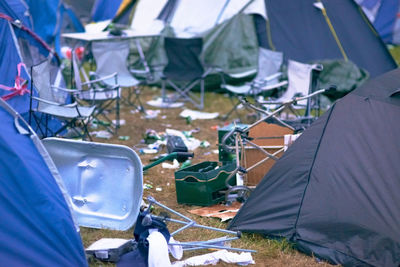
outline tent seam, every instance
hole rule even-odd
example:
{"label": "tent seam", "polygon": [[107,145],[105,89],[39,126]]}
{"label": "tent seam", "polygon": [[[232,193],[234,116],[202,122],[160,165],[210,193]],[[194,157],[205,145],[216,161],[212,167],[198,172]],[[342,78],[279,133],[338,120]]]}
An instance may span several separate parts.
{"label": "tent seam", "polygon": [[310,182],[310,179],[312,171],[314,167],[318,152],[323,138],[328,124],[331,116],[336,105],[336,103],[331,109],[331,110],[327,119],[327,121],[323,129],[320,140],[319,140],[315,154],[312,162],[311,167],[308,173],[307,182],[307,183],[303,192],[302,198],[301,200],[299,209],[297,213],[296,220],[294,226],[294,232],[292,236],[296,235],[297,231],[297,226],[300,214],[308,186]]}

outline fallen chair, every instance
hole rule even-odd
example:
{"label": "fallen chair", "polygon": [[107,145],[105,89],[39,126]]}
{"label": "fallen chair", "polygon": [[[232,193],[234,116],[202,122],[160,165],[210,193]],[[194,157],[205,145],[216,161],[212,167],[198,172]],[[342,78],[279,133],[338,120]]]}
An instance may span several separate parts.
{"label": "fallen chair", "polygon": [[[67,191],[72,200],[72,209],[79,225],[86,227],[119,230],[126,230],[138,223],[137,218],[142,216],[141,223],[147,225],[156,220],[166,223],[176,223],[183,226],[169,235],[173,236],[190,227],[195,227],[220,232],[232,236],[217,240],[195,241],[178,243],[186,250],[209,248],[216,248],[240,251],[255,252],[250,250],[228,247],[220,244],[240,238],[241,234],[237,232],[200,225],[193,220],[177,212],[158,202],[153,197],[148,197],[149,207],[140,212],[143,190],[143,168],[140,159],[134,151],[126,146],[53,138],[43,139],[44,144],[52,159],[57,167],[66,186]],[[157,206],[173,216],[167,216],[151,214],[152,206]],[[179,152],[175,152],[173,156],[178,156]],[[151,164],[150,167],[157,165]],[[113,168],[109,168],[112,164]]]}
{"label": "fallen chair", "polygon": [[[250,195],[251,190],[244,182],[245,175],[251,170],[259,166],[268,160],[278,160],[277,154],[285,152],[285,146],[281,147],[273,153],[269,153],[263,146],[257,145],[251,137],[249,137],[249,131],[259,124],[272,119],[278,124],[292,130],[296,133],[300,130],[304,130],[304,127],[296,129],[289,123],[276,116],[284,109],[300,101],[303,101],[328,91],[334,90],[334,86],[328,89],[322,89],[307,95],[306,96],[296,97],[283,103],[272,112],[264,110],[248,102],[244,99],[240,99],[242,104],[262,114],[262,118],[250,125],[244,128],[239,127],[235,127],[223,136],[221,145],[224,150],[229,153],[234,153],[236,156],[236,169],[226,180],[226,185],[228,189],[224,191],[225,195],[225,200],[228,204],[234,201],[245,202]],[[250,166],[246,166],[243,162],[245,150],[249,148],[253,148],[261,152],[265,157]],[[236,186],[231,186],[230,181],[236,176]]]}

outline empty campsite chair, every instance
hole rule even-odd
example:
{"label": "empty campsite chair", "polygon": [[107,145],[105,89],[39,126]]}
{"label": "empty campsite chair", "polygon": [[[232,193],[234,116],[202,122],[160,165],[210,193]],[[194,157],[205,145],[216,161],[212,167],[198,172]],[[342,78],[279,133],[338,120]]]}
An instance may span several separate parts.
{"label": "empty campsite chair", "polygon": [[[141,84],[137,79],[132,76],[127,66],[127,61],[129,54],[129,40],[121,40],[119,41],[93,42],[92,45],[92,53],[96,62],[96,69],[95,74],[99,77],[106,77],[116,72],[118,75],[118,83],[121,87],[129,89],[127,95],[121,99],[126,103],[136,108],[141,111],[145,111],[140,100],[140,89],[137,87]],[[113,77],[109,79],[105,79],[103,82],[111,86],[115,85]]]}
{"label": "empty campsite chair", "polygon": [[[49,131],[55,136],[61,133],[65,130],[70,129],[74,131],[76,135],[83,138],[87,137],[91,140],[87,127],[88,121],[89,123],[94,113],[95,106],[82,106],[77,103],[78,102],[66,103],[68,96],[73,96],[77,91],[51,85],[51,80],[50,59],[46,59],[45,61],[31,67],[31,96],[29,121],[31,122],[33,117],[37,125],[46,127],[44,131],[40,130],[45,137]],[[48,116],[52,116],[57,118],[64,122],[62,126],[54,131],[50,130],[47,124]],[[37,113],[45,115],[45,121],[37,115]],[[34,89],[36,89],[38,96],[33,96]],[[84,129],[80,129],[81,126]]]}
{"label": "empty campsite chair", "polygon": [[[72,53],[72,61],[74,73],[74,79],[77,92],[76,94],[77,99],[82,100],[90,104],[96,106],[93,116],[98,122],[105,120],[104,126],[112,133],[117,131],[120,125],[120,105],[121,89],[118,83],[118,77],[116,72],[104,77],[95,76],[94,79],[90,80],[83,68],[80,68],[78,63],[76,54]],[[112,120],[109,115],[113,112],[115,113],[115,124]],[[86,82],[82,82],[81,75],[85,78]],[[103,82],[107,80],[107,83]]]}
{"label": "empty campsite chair", "polygon": [[[225,83],[225,79],[224,78],[221,87],[229,93],[231,101],[233,105],[232,109],[223,117],[224,120],[228,119],[230,115],[234,112],[238,113],[237,109],[241,102],[237,98],[239,96],[250,96],[255,97],[260,94],[262,94],[285,85],[287,84],[287,81],[280,81],[279,79],[282,73],[279,71],[282,64],[283,59],[283,55],[281,52],[273,51],[259,47],[257,76],[250,82],[244,84],[238,85],[233,85]],[[237,78],[239,75],[234,75],[224,74],[231,78]],[[233,101],[236,97],[236,102]]]}
{"label": "empty campsite chair", "polygon": [[[318,64],[306,64],[292,60],[288,60],[288,69],[287,73],[288,79],[288,87],[279,98],[266,101],[262,100],[257,102],[268,110],[273,110],[280,107],[285,106],[285,109],[281,109],[281,113],[286,112],[286,114],[291,114],[297,117],[294,119],[304,120],[308,120],[312,119],[311,109],[316,109],[319,113],[318,96],[320,94],[313,94],[311,98],[306,96],[310,95],[317,90],[317,78],[320,71],[322,71],[322,65]],[[297,97],[304,97],[302,100],[296,101],[291,101]]]}
{"label": "empty campsite chair", "polygon": [[[164,103],[174,103],[179,100],[189,101],[196,107],[200,109],[204,109],[204,78],[211,72],[212,68],[205,69],[200,59],[200,55],[202,50],[203,42],[201,38],[177,38],[165,37],[165,49],[168,59],[168,63],[163,71],[162,84],[162,99]],[[173,88],[176,92],[171,96],[167,98],[166,89],[167,84]],[[199,97],[192,92],[193,88],[200,83],[200,95]]]}

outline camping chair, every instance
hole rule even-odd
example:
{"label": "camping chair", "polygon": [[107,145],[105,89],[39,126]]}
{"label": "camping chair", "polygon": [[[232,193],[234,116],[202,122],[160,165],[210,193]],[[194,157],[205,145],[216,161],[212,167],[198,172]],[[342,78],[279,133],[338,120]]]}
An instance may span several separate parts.
{"label": "camping chair", "polygon": [[[286,90],[278,99],[265,101],[263,100],[258,100],[258,103],[263,106],[267,110],[273,110],[279,107],[285,106],[285,108],[281,110],[281,114],[286,112],[287,117],[290,114],[295,115],[295,120],[302,121],[310,123],[313,119],[311,112],[314,108],[319,116],[319,101],[318,94],[313,97],[307,97],[300,101],[291,101],[296,97],[306,96],[316,91],[317,87],[317,79],[318,75],[322,70],[322,65],[318,64],[305,64],[292,60],[288,60],[288,86]],[[298,111],[304,111],[303,115]]]}
{"label": "camping chair", "polygon": [[[205,70],[199,57],[202,50],[203,43],[201,38],[192,38],[188,39],[180,38],[175,38],[165,37],[165,49],[168,59],[168,63],[163,70],[162,83],[162,99],[164,103],[174,103],[180,99],[191,102],[196,107],[200,109],[204,109],[204,78],[211,72],[212,68],[208,68]],[[169,85],[177,92],[168,98],[166,94],[166,84]],[[198,98],[191,90],[200,82],[200,95]]]}
{"label": "camping chair", "polygon": [[[127,104],[134,107],[144,113],[144,108],[141,102],[140,97],[139,81],[133,77],[127,66],[127,59],[130,51],[129,40],[123,40],[121,41],[93,42],[92,45],[92,53],[96,62],[97,67],[94,75],[98,77],[106,77],[116,72],[118,75],[118,84],[124,88],[129,88],[127,97],[122,96],[122,100]],[[111,78],[103,80],[104,83],[110,86],[115,86],[114,79]]]}
{"label": "camping chair", "polygon": [[[224,77],[221,87],[226,90],[227,90],[230,96],[229,98],[232,103],[233,107],[227,114],[223,116],[223,120],[227,120],[234,111],[240,119],[240,115],[237,111],[241,101],[237,100],[238,96],[245,96],[243,97],[251,96],[255,98],[257,95],[265,93],[286,85],[288,81],[279,81],[279,77],[283,74],[279,71],[282,64],[283,58],[283,53],[274,51],[259,47],[258,63],[258,67],[257,76],[250,82],[240,85],[231,85],[226,83]],[[227,77],[231,79],[240,78],[240,76],[236,75],[223,74],[229,76]],[[236,103],[234,102],[234,98],[236,98]]]}
{"label": "camping chair", "polygon": [[[143,171],[143,167],[139,157],[131,148],[120,145],[71,140],[56,138],[46,138],[42,142],[59,171],[71,199],[73,212],[80,226],[95,228],[119,230],[126,231],[136,224],[134,233],[136,238],[148,229],[157,228],[153,223],[160,223],[164,226],[167,222],[182,226],[170,233],[170,236],[174,236],[186,229],[192,227],[211,230],[230,235],[217,240],[197,241],[178,243],[185,250],[208,248],[255,252],[250,250],[226,247],[224,243],[240,238],[240,233],[201,225],[184,215],[158,202],[153,197],[147,197],[149,207],[141,209],[143,193]],[[153,206],[168,213],[169,216],[152,214]],[[144,240],[137,240],[139,247]],[[170,240],[169,244],[174,245],[174,241]]]}
{"label": "camping chair", "polygon": [[[223,192],[227,203],[237,200],[243,202],[248,198],[251,192],[251,189],[245,185],[245,177],[249,171],[260,166],[269,160],[278,160],[280,154],[286,151],[288,144],[299,136],[299,130],[294,127],[289,123],[279,118],[278,116],[287,106],[294,105],[295,103],[310,99],[322,93],[334,90],[334,86],[328,89],[321,89],[305,96],[300,96],[289,100],[271,112],[264,110],[257,106],[248,102],[244,99],[240,99],[241,104],[262,114],[261,118],[252,124],[244,127],[235,127],[223,136],[221,143],[222,149],[227,153],[234,153],[236,156],[236,170],[226,179],[227,190]],[[281,138],[289,143],[277,146],[267,146],[258,144],[254,137],[250,136],[250,131],[261,123],[271,122],[272,121],[276,124],[285,128],[291,132],[284,133],[286,134]],[[263,157],[251,164],[246,164],[245,159],[245,154],[247,149],[256,149]],[[271,136],[273,137],[260,137],[260,139],[264,139],[263,144],[269,138],[272,140],[278,138],[278,136]],[[230,186],[230,182],[235,176],[237,186]],[[268,152],[267,149],[274,149],[273,153]],[[304,131],[304,128],[299,129]]]}
{"label": "camping chair", "polygon": [[[40,63],[31,67],[31,92],[30,105],[29,122],[31,123],[33,117],[45,138],[49,130],[50,130],[47,124],[48,120],[48,116],[53,116],[61,120],[63,124],[60,128],[51,134],[55,136],[69,128],[75,132],[78,136],[83,138],[87,137],[91,139],[87,126],[91,119],[95,108],[95,106],[82,106],[75,102],[67,104],[66,102],[68,95],[73,96],[77,91],[51,85],[51,81],[50,60],[48,59]],[[44,124],[41,119],[34,112],[38,112],[45,115],[45,131],[43,132],[39,126]],[[34,87],[38,93],[38,97],[33,95]],[[78,127],[79,125],[83,127],[83,134]],[[36,103],[36,107],[32,106]]]}
{"label": "camping chair", "polygon": [[[120,125],[120,105],[121,89],[118,83],[116,72],[110,75],[103,77],[97,77],[96,75],[94,80],[90,80],[83,68],[80,68],[78,63],[76,54],[72,52],[72,60],[75,84],[77,90],[76,94],[76,98],[90,104],[96,106],[93,116],[94,118],[92,122],[96,120],[98,124],[103,124],[109,132],[116,133]],[[115,124],[109,116],[110,111],[115,111]],[[81,77],[81,73],[86,81],[82,83]],[[114,82],[110,85],[112,80]],[[114,107],[111,106],[115,103]],[[107,80],[107,83],[103,82]]]}

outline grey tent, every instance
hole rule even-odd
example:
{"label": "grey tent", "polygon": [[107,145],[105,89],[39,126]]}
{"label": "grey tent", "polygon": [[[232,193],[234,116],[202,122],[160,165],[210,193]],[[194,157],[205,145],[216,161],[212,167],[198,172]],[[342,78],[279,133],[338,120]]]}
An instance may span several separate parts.
{"label": "grey tent", "polygon": [[272,237],[283,237],[293,242],[299,250],[327,260],[332,263],[356,266],[364,265],[387,266],[400,266],[400,163],[400,123],[400,68],[369,81],[340,100],[329,110],[309,127],[285,153],[262,180],[229,226],[230,229],[265,234]]}

